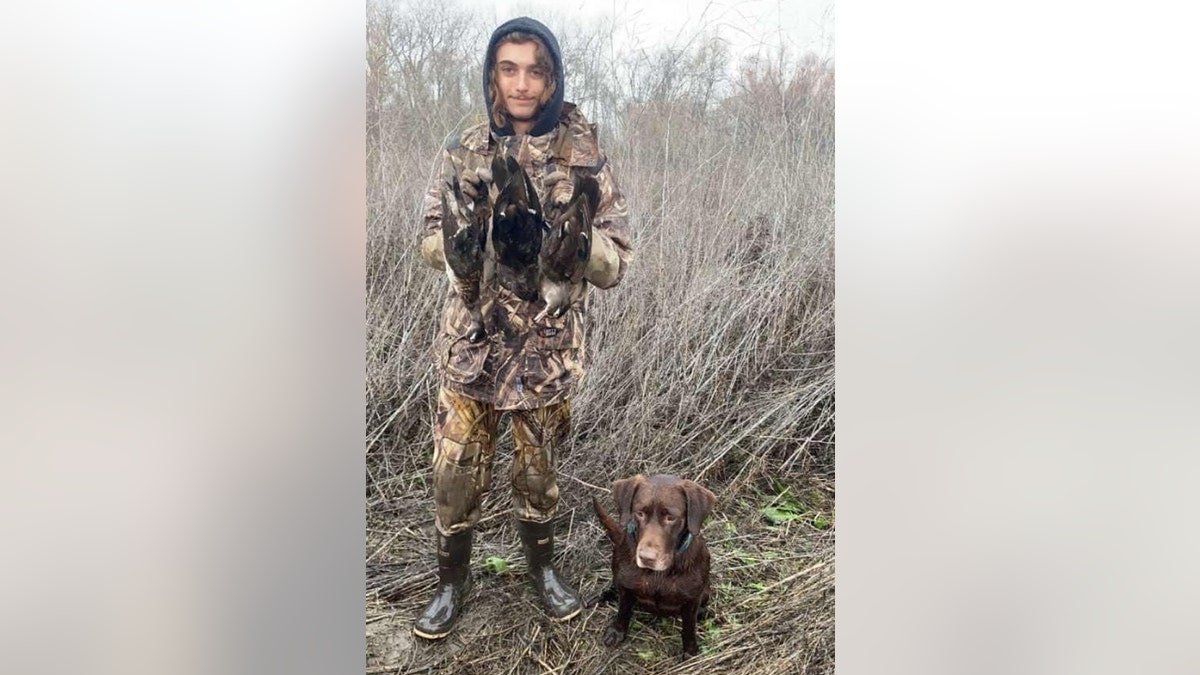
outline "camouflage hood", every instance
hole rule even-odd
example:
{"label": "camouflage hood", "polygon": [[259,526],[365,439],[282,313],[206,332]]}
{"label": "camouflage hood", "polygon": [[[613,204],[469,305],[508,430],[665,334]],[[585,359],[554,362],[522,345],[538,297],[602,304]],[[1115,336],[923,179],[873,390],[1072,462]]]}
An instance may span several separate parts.
{"label": "camouflage hood", "polygon": [[557,84],[551,99],[547,102],[528,135],[538,136],[548,133],[554,129],[558,121],[564,99],[565,81],[561,52],[555,36],[545,25],[536,20],[526,17],[519,17],[505,22],[494,31],[486,48],[483,70],[483,89],[485,109],[493,134],[499,137],[516,135],[510,121],[502,127],[496,125],[490,114],[493,101],[489,94],[490,76],[494,63],[493,54],[500,39],[507,34],[518,31],[535,35],[546,45],[554,66],[554,77]]}

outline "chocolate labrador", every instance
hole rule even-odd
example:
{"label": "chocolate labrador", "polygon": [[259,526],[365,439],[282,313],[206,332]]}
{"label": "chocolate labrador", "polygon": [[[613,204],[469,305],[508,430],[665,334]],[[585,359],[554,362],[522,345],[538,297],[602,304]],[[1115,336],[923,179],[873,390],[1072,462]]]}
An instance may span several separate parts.
{"label": "chocolate labrador", "polygon": [[713,493],[694,482],[669,475],[638,475],[613,482],[613,491],[621,522],[614,521],[593,496],[593,507],[613,546],[612,564],[613,580],[619,601],[617,615],[606,632],[604,643],[613,648],[625,639],[635,604],[657,616],[679,616],[683,623],[683,652],[695,656],[699,651],[696,633],[697,615],[711,593],[709,577],[711,559],[700,527],[717,500]]}

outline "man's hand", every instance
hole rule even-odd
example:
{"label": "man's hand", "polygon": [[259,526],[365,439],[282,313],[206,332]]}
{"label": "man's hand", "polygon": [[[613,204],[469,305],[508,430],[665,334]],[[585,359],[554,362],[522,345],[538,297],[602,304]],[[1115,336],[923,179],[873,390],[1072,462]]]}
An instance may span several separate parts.
{"label": "man's hand", "polygon": [[481,167],[477,169],[466,169],[459,178],[461,191],[465,197],[473,203],[474,210],[479,211],[486,205],[488,198],[488,185],[493,179],[491,171],[487,168]]}
{"label": "man's hand", "polygon": [[544,180],[544,186],[546,190],[547,198],[546,208],[561,207],[565,206],[571,199],[573,195],[573,183],[569,178],[568,174],[562,171],[554,171],[546,176]]}

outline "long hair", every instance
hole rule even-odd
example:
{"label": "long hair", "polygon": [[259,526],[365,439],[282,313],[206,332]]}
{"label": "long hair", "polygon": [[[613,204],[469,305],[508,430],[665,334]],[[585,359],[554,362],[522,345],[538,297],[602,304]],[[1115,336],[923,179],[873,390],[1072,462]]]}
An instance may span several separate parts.
{"label": "long hair", "polygon": [[557,84],[554,75],[554,65],[550,58],[548,50],[542,40],[533,34],[517,31],[505,35],[496,43],[493,54],[493,64],[489,78],[488,93],[492,103],[490,112],[495,124],[501,128],[508,124],[507,112],[497,84],[497,74],[498,64],[494,62],[496,54],[501,46],[508,43],[523,44],[530,42],[535,43],[535,63],[545,72],[546,86],[539,100],[539,105],[545,105],[553,96]]}

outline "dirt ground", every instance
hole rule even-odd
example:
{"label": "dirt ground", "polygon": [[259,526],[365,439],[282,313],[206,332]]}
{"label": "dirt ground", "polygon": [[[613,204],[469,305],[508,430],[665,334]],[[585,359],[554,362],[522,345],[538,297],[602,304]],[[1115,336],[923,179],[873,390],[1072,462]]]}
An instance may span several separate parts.
{"label": "dirt ground", "polygon": [[[834,528],[832,483],[813,478],[804,485],[747,486],[731,493],[731,486],[710,486],[721,500],[703,529],[713,557],[711,615],[699,624],[701,655],[683,660],[679,620],[635,613],[628,639],[613,650],[602,645],[603,632],[616,613],[615,604],[597,604],[563,625],[546,619],[525,579],[525,564],[504,495],[492,493],[485,502],[485,517],[478,529],[471,563],[475,582],[465,613],[451,637],[433,643],[412,636],[412,623],[436,586],[430,506],[416,495],[369,515],[366,608],[366,673],[829,673],[833,673]],[[556,521],[558,566],[588,600],[608,587],[610,547],[587,501],[594,492],[611,511],[610,495],[578,485],[567,485]],[[504,559],[507,570],[484,569],[488,558]]]}

